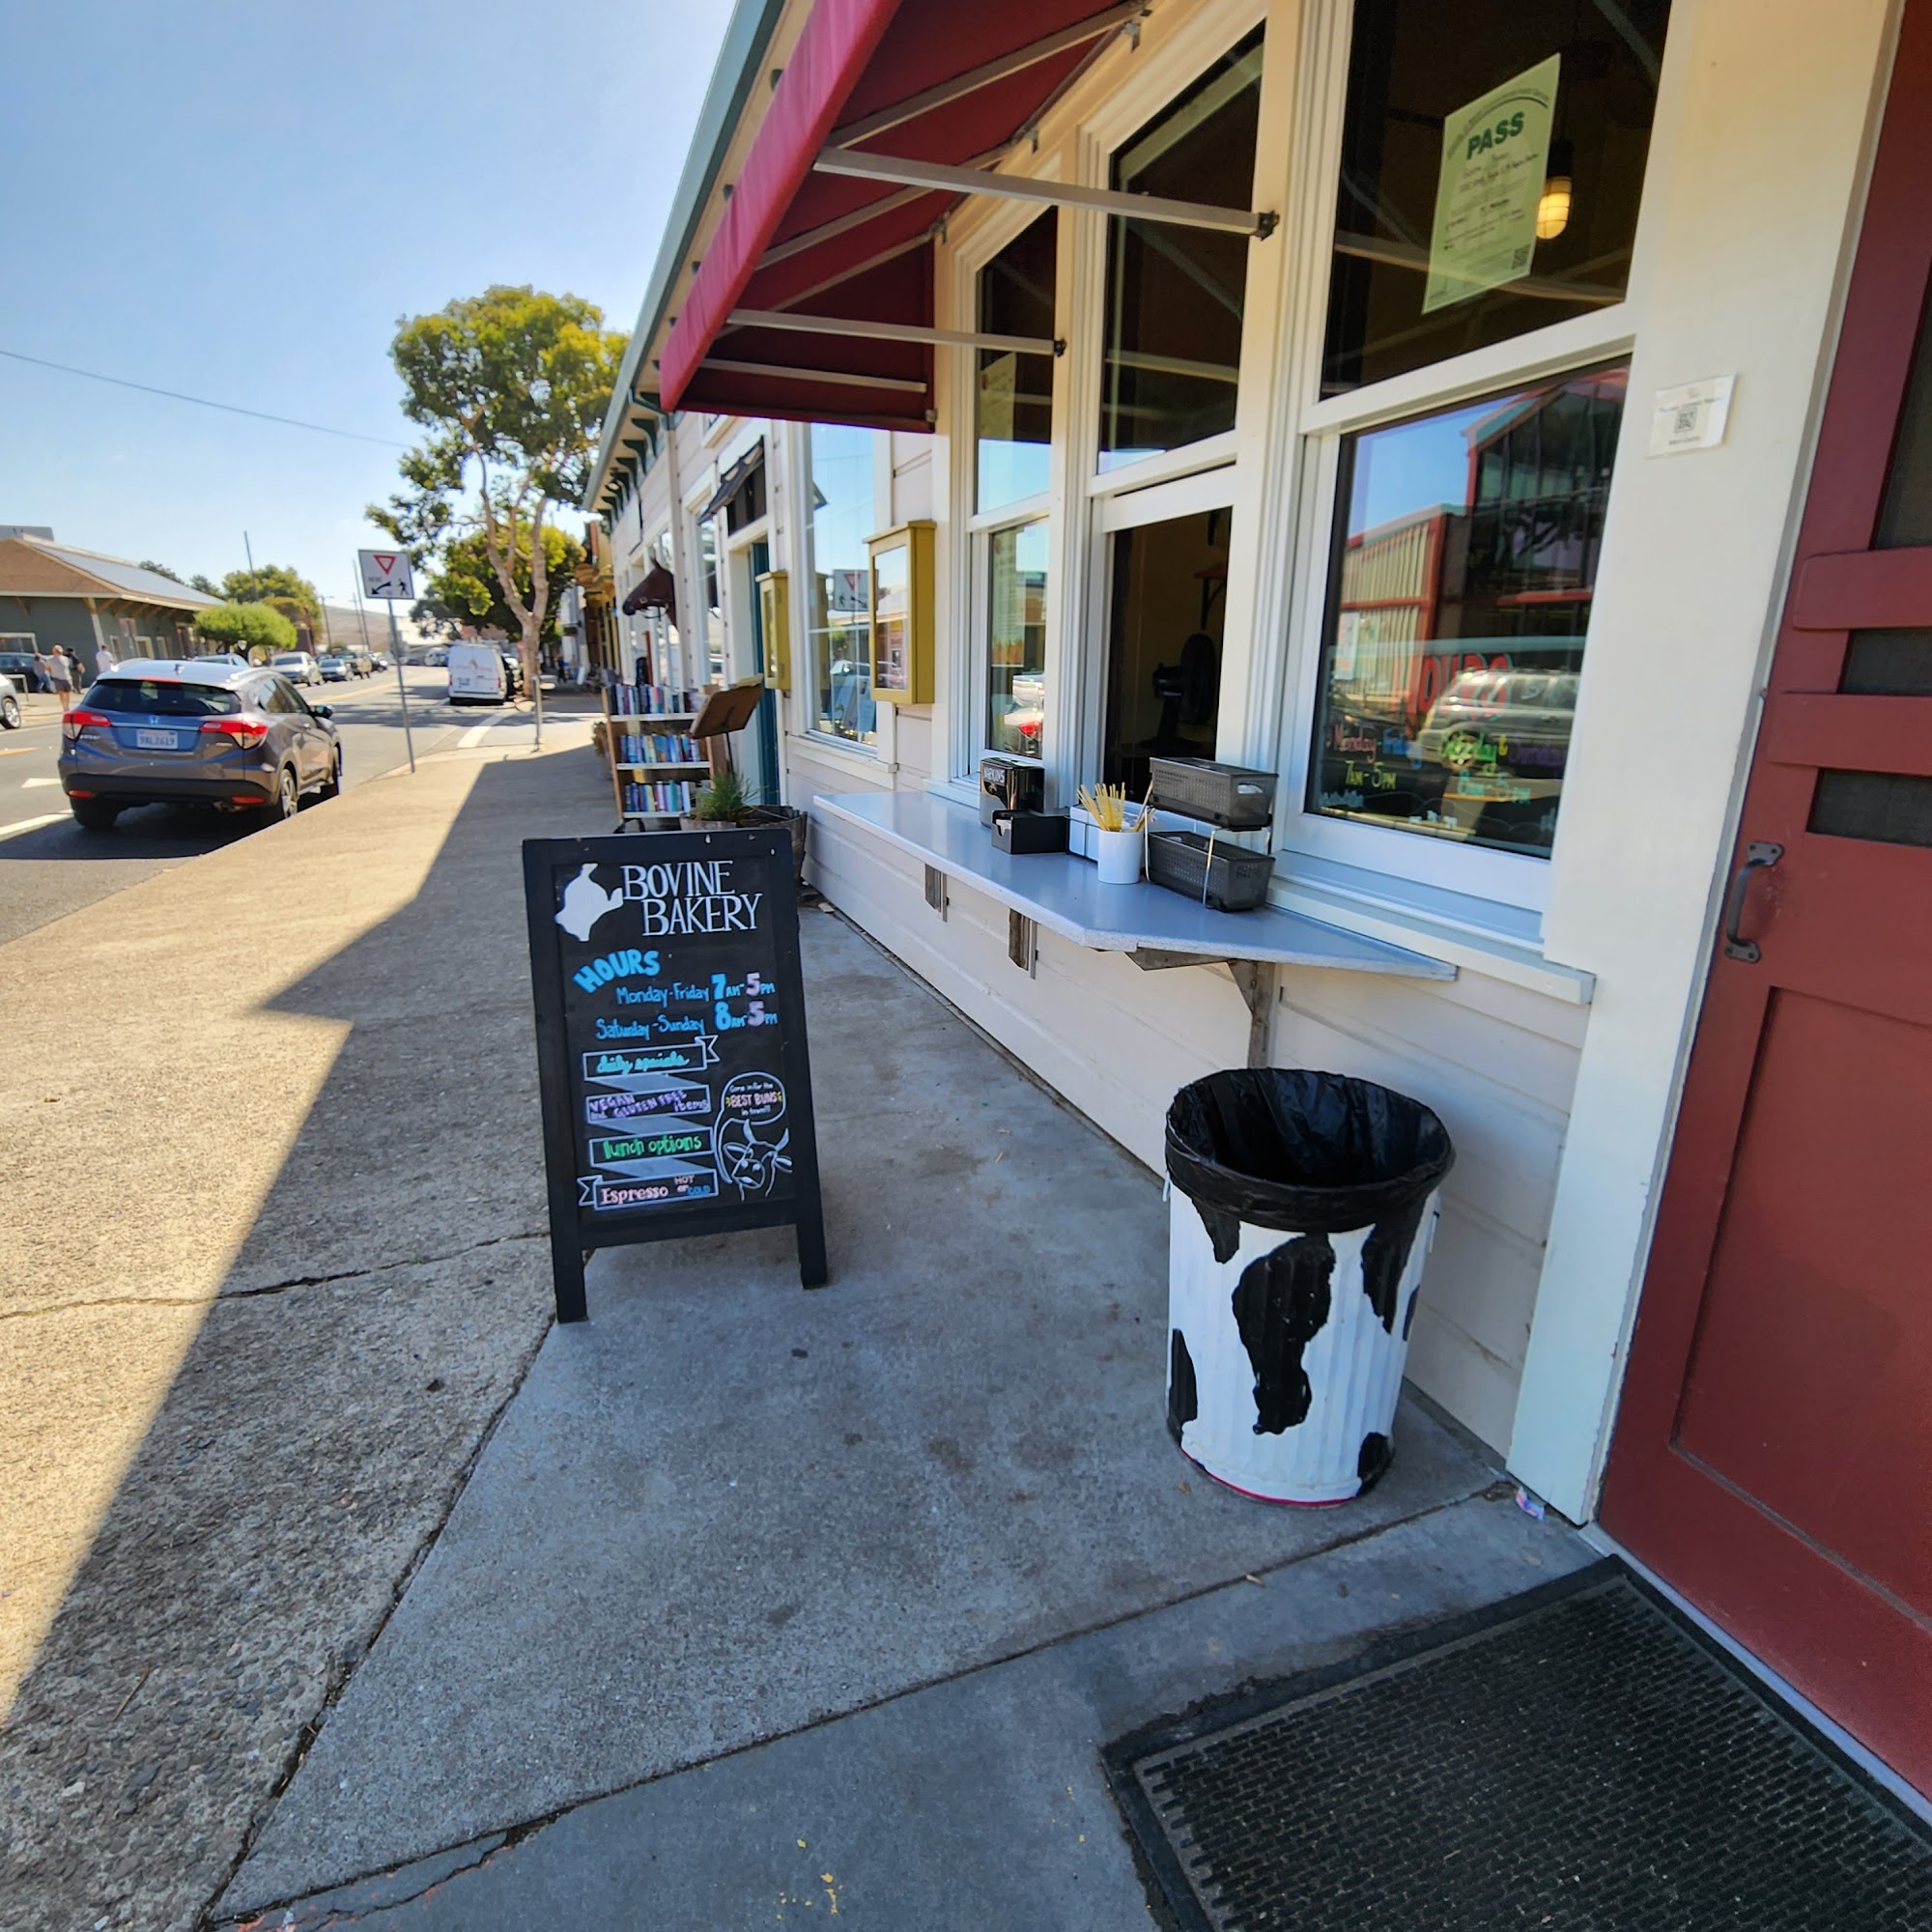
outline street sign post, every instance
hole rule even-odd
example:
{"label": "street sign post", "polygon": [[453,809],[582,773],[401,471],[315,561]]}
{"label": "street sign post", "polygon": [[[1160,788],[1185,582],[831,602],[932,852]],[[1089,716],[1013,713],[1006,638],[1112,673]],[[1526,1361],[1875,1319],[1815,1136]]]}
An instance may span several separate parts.
{"label": "street sign post", "polygon": [[395,602],[413,598],[412,572],[407,553],[358,550],[358,572],[363,596],[387,602],[394,668],[397,676],[410,766],[412,773],[416,770]]}

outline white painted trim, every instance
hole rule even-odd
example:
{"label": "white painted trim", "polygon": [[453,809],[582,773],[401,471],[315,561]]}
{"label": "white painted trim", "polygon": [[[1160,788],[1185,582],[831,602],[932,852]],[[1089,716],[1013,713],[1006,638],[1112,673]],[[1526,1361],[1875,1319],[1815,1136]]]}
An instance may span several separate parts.
{"label": "white painted trim", "polygon": [[1238,453],[1238,433],[1233,430],[1166,451],[1156,452],[1133,463],[1091,472],[1084,485],[1086,495],[1093,497],[1141,489],[1200,470],[1218,468],[1234,461]]}
{"label": "white painted trim", "polygon": [[1231,463],[1212,469],[1191,472],[1177,479],[1129,492],[1111,493],[1097,499],[1094,507],[1096,530],[1107,534],[1235,505],[1237,500],[1238,467]]}

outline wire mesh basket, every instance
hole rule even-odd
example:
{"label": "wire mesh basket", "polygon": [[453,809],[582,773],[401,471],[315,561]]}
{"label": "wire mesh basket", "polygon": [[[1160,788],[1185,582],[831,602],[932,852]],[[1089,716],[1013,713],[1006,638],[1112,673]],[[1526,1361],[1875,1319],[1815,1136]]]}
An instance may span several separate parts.
{"label": "wire mesh basket", "polygon": [[1234,830],[1257,830],[1271,825],[1277,781],[1276,774],[1200,759],[1154,758],[1151,759],[1153,806]]}

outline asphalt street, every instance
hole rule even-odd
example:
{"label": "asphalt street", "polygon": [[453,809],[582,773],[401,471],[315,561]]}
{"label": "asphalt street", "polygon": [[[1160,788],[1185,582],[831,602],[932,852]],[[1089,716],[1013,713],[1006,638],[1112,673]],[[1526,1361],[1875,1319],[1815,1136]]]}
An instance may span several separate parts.
{"label": "asphalt street", "polygon": [[[255,828],[249,820],[206,810],[156,806],[126,812],[106,835],[82,832],[71,820],[57,777],[60,721],[50,699],[31,699],[22,728],[0,735],[0,944],[6,943],[181,861],[246,838]],[[308,692],[311,699],[329,702],[342,728],[346,783],[349,788],[405,763],[408,756],[394,669],[346,685],[329,685]],[[455,748],[499,730],[528,736],[528,706],[453,709],[445,702],[446,674],[440,670],[412,667],[406,674],[417,755]]]}

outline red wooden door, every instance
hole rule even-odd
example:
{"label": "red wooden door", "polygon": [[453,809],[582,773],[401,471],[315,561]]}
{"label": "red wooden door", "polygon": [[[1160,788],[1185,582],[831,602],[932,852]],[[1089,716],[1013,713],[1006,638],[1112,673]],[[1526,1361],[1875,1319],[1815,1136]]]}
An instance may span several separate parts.
{"label": "red wooden door", "polygon": [[1726,908],[1692,1052],[1606,1476],[1602,1518],[1610,1533],[1921,1789],[1932,1790],[1932,0],[1914,0],[1907,13],[1746,801]]}

